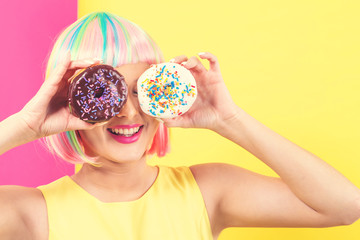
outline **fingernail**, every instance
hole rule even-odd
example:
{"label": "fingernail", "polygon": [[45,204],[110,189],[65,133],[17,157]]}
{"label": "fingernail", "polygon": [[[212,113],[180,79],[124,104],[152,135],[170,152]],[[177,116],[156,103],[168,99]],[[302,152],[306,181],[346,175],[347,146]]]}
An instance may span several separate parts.
{"label": "fingernail", "polygon": [[180,64],[184,66],[187,62],[185,61]]}
{"label": "fingernail", "polygon": [[175,61],[175,59],[173,58],[169,60],[170,63],[174,63]]}
{"label": "fingernail", "polygon": [[206,52],[202,52],[198,53],[198,55],[204,55],[205,53]]}

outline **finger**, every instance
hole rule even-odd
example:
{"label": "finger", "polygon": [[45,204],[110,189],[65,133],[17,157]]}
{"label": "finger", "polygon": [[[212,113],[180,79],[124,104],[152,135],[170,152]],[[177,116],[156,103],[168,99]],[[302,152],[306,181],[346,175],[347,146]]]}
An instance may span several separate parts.
{"label": "finger", "polygon": [[65,55],[64,60],[59,63],[56,67],[53,74],[47,80],[48,84],[53,84],[55,85],[59,83],[64,75],[70,70],[75,70],[88,67],[92,65],[92,64],[101,63],[103,62],[103,60],[98,58],[88,59],[77,60],[71,61],[71,53],[72,52],[68,51]]}
{"label": "finger", "polygon": [[209,61],[210,69],[214,71],[220,71],[220,67],[216,56],[208,52],[200,52],[202,53],[198,53],[199,57],[202,59],[207,59]]}
{"label": "finger", "polygon": [[71,60],[71,55],[70,51],[68,51],[65,56],[63,60],[59,62],[59,63],[55,68],[53,72],[48,79],[47,78],[44,84],[45,86],[50,85],[57,85],[61,81],[63,76],[66,72],[70,64]]}
{"label": "finger", "polygon": [[69,68],[67,69],[72,69],[72,70],[76,69],[85,68],[97,63],[103,63],[103,60],[101,59],[96,58],[92,59],[88,59],[76,60],[71,62]]}
{"label": "finger", "polygon": [[69,120],[69,123],[67,128],[66,131],[83,130],[85,130],[90,129],[94,127],[93,124],[88,123],[80,119],[73,116],[71,116]]}
{"label": "finger", "polygon": [[70,51],[67,51],[64,57],[58,64],[48,78],[43,83],[39,90],[39,94],[46,93],[52,96],[57,92],[62,92],[65,94],[67,92],[63,90],[68,87],[68,81],[61,81],[64,79],[68,79],[75,73],[76,69],[82,69],[96,63],[99,63],[103,60],[99,59],[89,59],[77,60],[71,61],[71,55]]}
{"label": "finger", "polygon": [[182,55],[175,57],[168,62],[175,63],[179,63],[179,64],[183,62],[188,60],[187,56],[185,55]]}
{"label": "finger", "polygon": [[93,124],[93,128],[97,127],[102,126],[108,123],[108,121],[104,122],[100,122],[95,124]]}
{"label": "finger", "polygon": [[182,116],[178,116],[178,117],[167,119],[162,119],[164,124],[165,124],[165,126],[169,128],[172,127],[182,127],[186,126],[186,122]]}
{"label": "finger", "polygon": [[69,126],[69,130],[87,130],[94,129],[94,128],[102,126],[108,123],[109,122],[94,123],[96,124],[89,123],[82,120],[81,119],[71,115],[70,118],[68,128]]}
{"label": "finger", "polygon": [[92,58],[94,59],[89,59],[75,60],[71,62],[69,67],[68,70],[63,77],[63,78],[69,80],[66,82],[70,82],[75,76],[76,78],[77,73],[81,72],[81,70],[90,67],[95,64],[99,64],[103,63],[103,60],[98,58]]}
{"label": "finger", "polygon": [[182,64],[183,66],[189,70],[199,73],[205,72],[207,71],[206,69],[201,62],[197,57],[193,56],[186,62]]}

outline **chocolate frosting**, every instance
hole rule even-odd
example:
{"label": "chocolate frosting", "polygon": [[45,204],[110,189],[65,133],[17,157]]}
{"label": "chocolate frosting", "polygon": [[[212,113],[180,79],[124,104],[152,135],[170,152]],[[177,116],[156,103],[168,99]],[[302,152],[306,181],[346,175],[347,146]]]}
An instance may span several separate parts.
{"label": "chocolate frosting", "polygon": [[69,89],[69,100],[70,112],[74,115],[87,122],[93,123],[106,121],[118,114],[121,110],[124,104],[126,103],[128,90],[123,76],[111,66],[102,64],[94,65],[82,70],[82,71],[73,77]]}

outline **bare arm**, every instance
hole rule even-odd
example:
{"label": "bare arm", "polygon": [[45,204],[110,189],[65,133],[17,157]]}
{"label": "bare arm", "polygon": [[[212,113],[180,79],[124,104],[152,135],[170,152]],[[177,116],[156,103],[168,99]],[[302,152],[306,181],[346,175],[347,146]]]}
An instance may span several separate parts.
{"label": "bare arm", "polygon": [[188,113],[174,119],[164,120],[168,127],[189,127],[206,128],[214,131],[237,144],[251,153],[275,171],[281,178],[271,178],[234,166],[222,164],[209,164],[193,166],[191,168],[204,196],[212,223],[213,230],[217,231],[223,228],[232,226],[303,227],[322,227],[349,224],[357,220],[360,216],[360,190],[335,169],[313,154],[303,149],[270,129],[252,117],[233,102],[222,78],[218,61],[215,56],[209,53],[204,53],[199,56],[210,61],[210,70],[206,69],[196,57],[178,56],[174,61],[180,63],[186,61],[183,65],[191,71],[197,82],[199,95],[197,100]]}
{"label": "bare arm", "polygon": [[[270,167],[282,178],[278,180],[268,178],[269,187],[273,187],[275,194],[288,194],[290,189],[298,199],[284,196],[284,199],[279,198],[278,204],[284,205],[301,200],[305,205],[291,206],[295,208],[291,212],[293,215],[295,210],[314,211],[320,215],[337,220],[343,224],[348,224],[357,220],[360,216],[360,190],[340,173],[325,162],[313,154],[305,150],[283,137],[273,131],[253,118],[238,107],[236,116],[220,125],[217,132],[247,150]],[[230,203],[234,203],[233,194],[230,194],[227,198],[222,200]],[[263,181],[261,177],[257,177],[258,181]]]}
{"label": "bare arm", "polygon": [[70,114],[67,103],[67,90],[69,86],[68,79],[74,74],[77,69],[87,67],[94,63],[99,62],[99,60],[81,60],[71,61],[71,57],[69,52],[65,57],[58,65],[41,87],[37,93],[24,107],[21,111],[11,116],[0,122],[0,155],[9,150],[15,147],[40,138],[65,131],[79,129],[89,129],[97,126],[85,122],[77,118]]}
{"label": "bare arm", "polygon": [[[64,131],[78,129],[89,129],[98,126],[84,122],[70,114],[67,104],[67,91],[69,83],[68,80],[74,73],[78,69],[87,67],[99,60],[80,60],[72,61],[69,52],[62,61],[61,61],[43,84],[37,93],[24,107],[21,111],[10,116],[0,122],[0,155],[13,148],[37,139]],[[41,225],[37,225],[41,220],[32,221],[32,216],[35,211],[38,215],[44,208],[45,203],[39,190],[17,186],[0,186],[0,239],[19,239],[30,238],[32,234],[40,234],[41,230],[40,228],[35,229],[36,226],[44,226],[45,222]],[[31,206],[30,211],[28,206]]]}
{"label": "bare arm", "polygon": [[38,217],[41,216],[47,216],[45,199],[43,197],[41,191],[35,188],[31,188],[19,186],[0,186],[0,239],[40,239],[44,238],[38,236],[47,236],[43,229],[47,229],[47,217]]}
{"label": "bare arm", "polygon": [[0,122],[0,155],[9,150],[13,148],[31,141],[35,139],[31,132],[32,131],[27,131],[27,127],[23,122],[19,121],[17,114],[15,114]]}

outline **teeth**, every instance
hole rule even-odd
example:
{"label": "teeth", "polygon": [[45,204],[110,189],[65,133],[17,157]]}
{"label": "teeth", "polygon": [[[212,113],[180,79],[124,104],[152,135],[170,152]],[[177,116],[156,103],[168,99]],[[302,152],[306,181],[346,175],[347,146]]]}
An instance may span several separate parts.
{"label": "teeth", "polygon": [[118,135],[123,135],[127,137],[128,137],[138,132],[140,128],[141,127],[134,127],[136,128],[124,129],[108,129],[113,133],[114,133]]}

